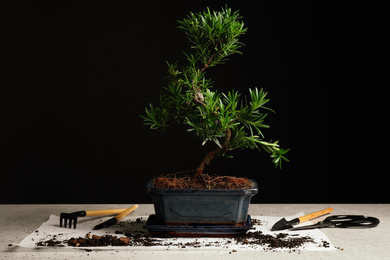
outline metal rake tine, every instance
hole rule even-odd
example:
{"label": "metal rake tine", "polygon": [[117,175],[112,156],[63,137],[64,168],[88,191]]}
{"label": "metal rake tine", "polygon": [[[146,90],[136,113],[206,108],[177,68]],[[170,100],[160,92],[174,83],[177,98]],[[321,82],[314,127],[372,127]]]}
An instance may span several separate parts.
{"label": "metal rake tine", "polygon": [[65,214],[66,215],[68,214],[64,213],[61,213],[60,218],[60,227],[62,227],[62,223],[65,222],[65,226],[63,227],[66,227],[66,220],[67,222]]}
{"label": "metal rake tine", "polygon": [[60,227],[62,227],[63,221],[63,213],[61,213],[60,218]]}
{"label": "metal rake tine", "polygon": [[76,229],[77,221],[77,215],[74,219],[74,229]]}

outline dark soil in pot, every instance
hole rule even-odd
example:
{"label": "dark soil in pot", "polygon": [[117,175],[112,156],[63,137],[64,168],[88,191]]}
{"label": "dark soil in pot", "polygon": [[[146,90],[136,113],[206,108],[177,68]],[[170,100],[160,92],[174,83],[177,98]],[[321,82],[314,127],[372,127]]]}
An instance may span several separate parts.
{"label": "dark soil in pot", "polygon": [[218,176],[214,175],[202,174],[199,178],[195,178],[191,176],[179,177],[165,176],[157,177],[154,181],[154,187],[158,188],[175,189],[229,189],[227,190],[236,189],[245,189],[250,188],[252,184],[250,180],[246,178],[242,178],[226,176]]}

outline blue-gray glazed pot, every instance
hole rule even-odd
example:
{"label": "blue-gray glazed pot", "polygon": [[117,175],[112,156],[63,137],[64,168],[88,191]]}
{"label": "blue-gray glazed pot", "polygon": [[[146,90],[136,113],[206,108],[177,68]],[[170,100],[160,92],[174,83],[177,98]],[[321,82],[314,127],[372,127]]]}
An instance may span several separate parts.
{"label": "blue-gray glazed pot", "polygon": [[247,219],[250,201],[252,196],[258,193],[258,185],[254,180],[250,180],[253,185],[247,189],[232,190],[220,189],[171,189],[157,188],[153,186],[153,179],[147,183],[146,191],[152,198],[157,219],[167,224],[181,224],[186,223],[197,224],[233,224],[237,225],[245,223]]}

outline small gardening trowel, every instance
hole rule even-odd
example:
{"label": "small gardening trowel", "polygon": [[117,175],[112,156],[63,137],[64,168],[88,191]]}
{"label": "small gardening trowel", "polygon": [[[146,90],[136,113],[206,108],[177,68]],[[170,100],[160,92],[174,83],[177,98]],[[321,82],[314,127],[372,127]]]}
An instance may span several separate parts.
{"label": "small gardening trowel", "polygon": [[317,212],[311,213],[307,215],[301,216],[303,217],[296,218],[290,221],[288,221],[284,218],[275,223],[271,229],[271,231],[275,231],[287,229],[292,228],[293,226],[313,219],[324,215],[329,213],[333,211],[333,208],[328,208]]}

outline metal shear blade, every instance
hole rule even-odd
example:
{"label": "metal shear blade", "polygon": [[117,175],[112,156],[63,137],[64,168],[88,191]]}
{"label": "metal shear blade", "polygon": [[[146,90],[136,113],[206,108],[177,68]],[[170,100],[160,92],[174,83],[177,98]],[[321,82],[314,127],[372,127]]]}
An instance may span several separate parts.
{"label": "metal shear blade", "polygon": [[311,225],[299,227],[288,229],[292,231],[303,230],[319,228],[331,227],[344,228],[369,228],[377,226],[380,222],[379,219],[372,217],[366,217],[362,215],[336,215],[328,217],[327,218],[313,225]]}

